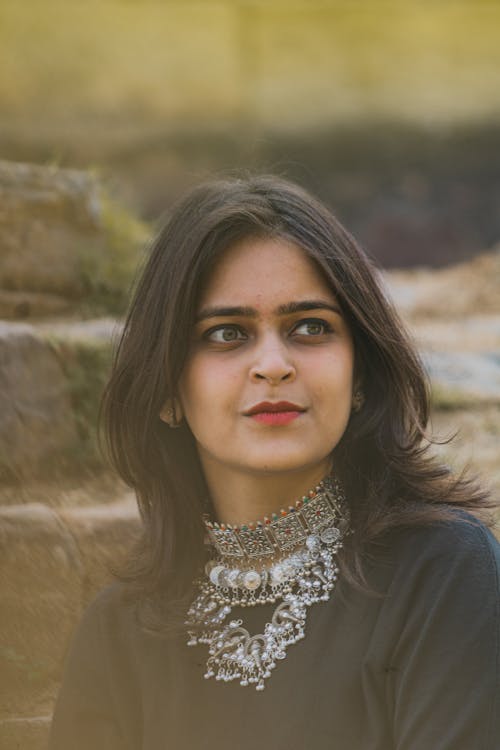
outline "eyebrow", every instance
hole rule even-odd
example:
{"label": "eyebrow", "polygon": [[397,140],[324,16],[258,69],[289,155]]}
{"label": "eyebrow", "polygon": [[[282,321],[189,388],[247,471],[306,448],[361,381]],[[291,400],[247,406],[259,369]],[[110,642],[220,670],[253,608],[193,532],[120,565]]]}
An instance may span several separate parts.
{"label": "eyebrow", "polygon": [[[312,310],[329,310],[339,315],[342,314],[339,306],[323,300],[318,299],[316,300],[306,300],[286,303],[277,307],[275,313],[281,316],[289,315],[300,312],[304,312]],[[256,318],[259,314],[254,308],[238,306],[214,306],[202,309],[196,318],[196,322],[215,317],[243,317]]]}

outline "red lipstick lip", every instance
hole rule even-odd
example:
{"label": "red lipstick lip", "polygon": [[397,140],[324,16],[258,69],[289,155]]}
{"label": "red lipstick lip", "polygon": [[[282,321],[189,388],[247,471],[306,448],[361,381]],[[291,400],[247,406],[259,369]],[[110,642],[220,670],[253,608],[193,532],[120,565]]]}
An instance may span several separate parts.
{"label": "red lipstick lip", "polygon": [[284,401],[278,402],[262,402],[255,405],[245,412],[244,411],[245,416],[250,416],[261,413],[293,412],[302,412],[306,410],[304,408],[290,402]]}

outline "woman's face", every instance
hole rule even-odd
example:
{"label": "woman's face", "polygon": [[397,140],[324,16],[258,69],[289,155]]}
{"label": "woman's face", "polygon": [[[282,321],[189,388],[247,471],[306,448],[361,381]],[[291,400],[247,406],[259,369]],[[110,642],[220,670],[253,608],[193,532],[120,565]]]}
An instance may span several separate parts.
{"label": "woman's face", "polygon": [[201,297],[190,352],[181,376],[179,391],[182,410],[196,441],[201,461],[206,472],[223,480],[226,471],[257,474],[318,469],[318,477],[329,470],[329,455],[344,433],[351,411],[354,354],[352,338],[334,295],[314,264],[298,246],[280,239],[248,239],[229,249],[217,262]]}

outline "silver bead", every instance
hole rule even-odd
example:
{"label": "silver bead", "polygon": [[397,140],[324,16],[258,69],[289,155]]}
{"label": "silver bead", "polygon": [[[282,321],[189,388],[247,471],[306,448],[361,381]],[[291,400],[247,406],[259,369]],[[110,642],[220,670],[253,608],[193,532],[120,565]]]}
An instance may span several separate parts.
{"label": "silver bead", "polygon": [[338,528],[332,527],[328,527],[321,532],[320,536],[322,541],[326,544],[332,544],[337,541],[340,537],[340,532]]}
{"label": "silver bead", "polygon": [[219,564],[216,560],[211,560],[206,563],[204,570],[208,578],[210,575],[211,570],[215,567],[215,566]]}
{"label": "silver bead", "polygon": [[271,572],[271,580],[274,585],[278,585],[282,583],[286,580],[286,573],[283,565],[277,562],[271,569],[270,574]]}
{"label": "silver bead", "polygon": [[318,551],[320,546],[320,541],[317,535],[311,535],[309,536],[308,536],[305,543],[308,550],[314,553]]}
{"label": "silver bead", "polygon": [[232,569],[227,572],[226,577],[228,585],[235,590],[238,586],[238,581],[241,571],[237,569]]}
{"label": "silver bead", "polygon": [[224,566],[219,564],[220,565],[215,565],[210,571],[209,576],[210,580],[214,585],[218,585],[219,575],[221,573],[225,570]]}
{"label": "silver bead", "polygon": [[258,572],[254,570],[250,570],[244,574],[243,578],[243,582],[246,589],[250,591],[254,591],[260,586],[261,582],[261,577]]}

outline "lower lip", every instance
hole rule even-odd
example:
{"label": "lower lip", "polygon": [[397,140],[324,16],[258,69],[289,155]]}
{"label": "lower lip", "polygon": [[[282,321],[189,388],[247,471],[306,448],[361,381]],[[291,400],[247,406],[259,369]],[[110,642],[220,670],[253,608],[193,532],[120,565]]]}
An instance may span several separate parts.
{"label": "lower lip", "polygon": [[274,425],[279,426],[288,424],[300,416],[302,412],[298,411],[286,411],[282,412],[262,412],[251,415],[251,419],[267,425]]}

